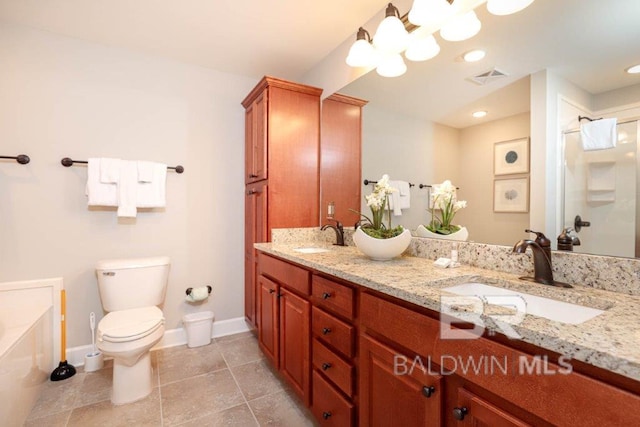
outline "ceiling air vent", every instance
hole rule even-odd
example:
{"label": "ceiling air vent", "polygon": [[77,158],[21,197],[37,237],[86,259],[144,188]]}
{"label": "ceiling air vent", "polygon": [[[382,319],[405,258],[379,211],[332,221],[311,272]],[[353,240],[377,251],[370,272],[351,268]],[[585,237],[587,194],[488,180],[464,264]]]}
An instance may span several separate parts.
{"label": "ceiling air vent", "polygon": [[479,85],[485,85],[508,76],[507,74],[495,68],[475,76],[470,77],[466,80],[468,80]]}

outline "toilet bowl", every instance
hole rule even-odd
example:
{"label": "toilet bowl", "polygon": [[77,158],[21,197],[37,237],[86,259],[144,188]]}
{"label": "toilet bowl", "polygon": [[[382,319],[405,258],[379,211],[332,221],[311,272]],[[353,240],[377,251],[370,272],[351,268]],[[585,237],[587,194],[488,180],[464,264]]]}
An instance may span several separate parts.
{"label": "toilet bowl", "polygon": [[130,403],[148,396],[153,389],[150,349],[162,339],[165,329],[163,311],[156,306],[164,302],[169,268],[169,257],[155,257],[126,260],[111,260],[99,262],[96,268],[101,299],[103,307],[108,313],[99,321],[97,329],[97,347],[105,356],[113,358],[113,386],[111,396],[112,403],[117,404]]}

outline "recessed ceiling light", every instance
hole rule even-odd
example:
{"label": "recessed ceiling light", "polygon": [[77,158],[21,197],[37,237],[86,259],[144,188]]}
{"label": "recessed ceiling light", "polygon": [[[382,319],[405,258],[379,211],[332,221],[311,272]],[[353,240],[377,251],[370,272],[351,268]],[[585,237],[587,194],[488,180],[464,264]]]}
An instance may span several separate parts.
{"label": "recessed ceiling light", "polygon": [[488,113],[488,112],[484,110],[480,110],[480,111],[473,112],[472,115],[475,118],[480,118],[485,117]]}
{"label": "recessed ceiling light", "polygon": [[484,58],[486,54],[485,50],[476,49],[463,54],[463,58],[465,62],[475,62],[480,60]]}
{"label": "recessed ceiling light", "polygon": [[636,74],[640,73],[640,64],[637,64],[626,69],[626,72],[630,74]]}

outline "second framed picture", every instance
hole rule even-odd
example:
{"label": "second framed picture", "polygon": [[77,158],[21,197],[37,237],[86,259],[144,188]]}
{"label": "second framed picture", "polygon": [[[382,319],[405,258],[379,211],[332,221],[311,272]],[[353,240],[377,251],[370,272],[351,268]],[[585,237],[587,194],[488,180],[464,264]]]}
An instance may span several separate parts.
{"label": "second framed picture", "polygon": [[515,213],[525,213],[529,211],[529,177],[522,177],[520,178],[503,178],[494,180],[494,212]]}
{"label": "second framed picture", "polygon": [[500,142],[494,144],[494,175],[504,175],[525,173],[529,173],[529,138],[522,138],[522,139]]}

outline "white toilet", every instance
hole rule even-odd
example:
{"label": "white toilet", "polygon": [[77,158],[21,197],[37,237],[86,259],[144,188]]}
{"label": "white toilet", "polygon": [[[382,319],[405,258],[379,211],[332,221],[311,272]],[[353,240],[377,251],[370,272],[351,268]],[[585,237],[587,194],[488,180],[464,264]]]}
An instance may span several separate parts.
{"label": "white toilet", "polygon": [[165,330],[163,313],[157,306],[163,303],[166,292],[170,262],[167,256],[131,259],[104,260],[97,263],[96,269],[99,291],[103,308],[108,313],[99,323],[97,329],[97,346],[104,355],[112,357],[114,361],[113,372],[113,386],[111,401],[115,404],[125,404],[141,399],[149,395],[152,390],[152,376],[150,358],[150,349],[162,339]]}

